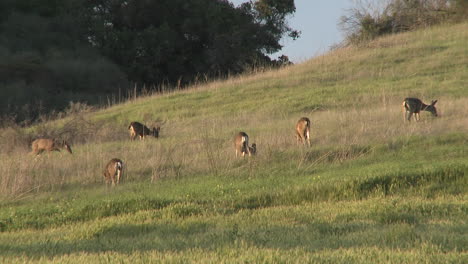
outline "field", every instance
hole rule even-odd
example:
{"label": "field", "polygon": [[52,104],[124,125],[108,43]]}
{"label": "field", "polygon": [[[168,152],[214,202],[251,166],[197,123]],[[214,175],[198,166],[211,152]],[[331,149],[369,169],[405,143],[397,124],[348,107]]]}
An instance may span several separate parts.
{"label": "field", "polygon": [[[468,263],[468,31],[465,23],[438,27],[380,38],[362,47],[338,49],[300,64],[272,71],[264,71],[193,86],[187,90],[140,98],[100,110],[80,113],[25,129],[11,127],[0,131],[0,263],[326,263]],[[60,135],[73,143],[73,155],[63,152],[35,157],[29,153],[28,140],[34,135]],[[420,122],[403,122],[402,102],[404,97],[418,97],[427,103],[436,98],[440,117],[435,118],[423,111]],[[129,123],[136,120],[149,123],[153,121],[164,122],[159,139],[150,138],[143,141],[130,141],[127,129]],[[126,164],[124,183],[114,188],[106,187],[102,174],[105,163],[113,157],[120,157]],[[258,155],[250,158],[234,158],[233,137],[237,131],[246,131],[258,148]],[[311,118],[312,147],[297,145],[294,133],[295,123],[302,115]]]}

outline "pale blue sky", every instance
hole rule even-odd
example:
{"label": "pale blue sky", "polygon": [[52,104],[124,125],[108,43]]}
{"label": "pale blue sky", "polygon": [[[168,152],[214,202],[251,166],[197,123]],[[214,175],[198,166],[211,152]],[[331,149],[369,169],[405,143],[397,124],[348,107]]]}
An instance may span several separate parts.
{"label": "pale blue sky", "polygon": [[[285,47],[278,53],[270,57],[275,58],[282,54],[287,55],[292,62],[299,63],[328,51],[330,46],[340,42],[343,38],[342,34],[339,30],[337,25],[339,21],[339,17],[345,14],[345,10],[353,5],[351,0],[295,0],[296,10],[294,16],[288,19],[289,25],[293,28],[301,31],[302,33],[300,38],[294,41],[290,39],[285,39],[280,43]],[[236,6],[247,0],[230,0]]]}

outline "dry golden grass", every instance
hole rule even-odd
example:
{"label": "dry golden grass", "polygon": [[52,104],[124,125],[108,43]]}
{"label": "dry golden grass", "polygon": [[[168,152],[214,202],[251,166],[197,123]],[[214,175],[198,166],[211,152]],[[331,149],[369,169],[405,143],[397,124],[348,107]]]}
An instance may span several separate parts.
{"label": "dry golden grass", "polygon": [[457,99],[439,98],[438,106],[441,113],[440,118],[434,118],[428,113],[422,112],[420,122],[404,122],[401,104],[401,98],[382,96],[376,100],[372,96],[360,102],[374,102],[373,104],[361,103],[352,108],[305,112],[300,115],[292,114],[279,116],[262,113],[238,113],[230,119],[218,118],[200,121],[176,121],[165,124],[160,139],[149,138],[143,141],[131,141],[126,133],[118,132],[119,138],[100,142],[96,141],[81,145],[77,144],[72,147],[74,151],[73,155],[63,152],[46,153],[35,158],[24,146],[13,152],[2,153],[0,159],[0,193],[5,197],[16,199],[42,191],[51,191],[75,185],[82,186],[103,184],[104,180],[102,173],[106,161],[115,157],[123,159],[126,166],[124,182],[139,180],[154,182],[162,178],[171,178],[184,177],[196,174],[233,173],[240,169],[236,165],[233,137],[237,131],[245,131],[249,134],[251,143],[257,143],[258,149],[257,162],[266,163],[279,151],[288,152],[295,151],[299,148],[295,138],[294,125],[301,116],[308,116],[311,120],[312,148],[337,147],[388,143],[395,139],[416,136],[434,136],[460,132],[468,132],[468,98]]}

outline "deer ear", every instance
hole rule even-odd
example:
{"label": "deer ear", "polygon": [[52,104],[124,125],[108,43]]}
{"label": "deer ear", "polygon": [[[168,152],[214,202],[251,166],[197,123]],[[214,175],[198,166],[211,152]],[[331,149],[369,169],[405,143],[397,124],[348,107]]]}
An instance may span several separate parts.
{"label": "deer ear", "polygon": [[433,100],[435,101],[432,101],[431,105],[435,106],[434,105],[436,104],[438,100]]}

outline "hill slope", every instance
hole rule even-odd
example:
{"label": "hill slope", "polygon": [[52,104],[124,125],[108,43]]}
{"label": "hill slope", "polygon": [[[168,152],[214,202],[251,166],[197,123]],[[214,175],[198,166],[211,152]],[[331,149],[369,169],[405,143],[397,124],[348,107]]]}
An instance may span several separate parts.
{"label": "hill slope", "polygon": [[[468,258],[467,194],[468,184],[468,87],[468,35],[466,23],[381,38],[364,47],[337,50],[299,65],[210,83],[185,91],[138,99],[100,111],[32,128],[33,134],[51,130],[61,131],[75,142],[73,155],[53,154],[35,159],[27,154],[24,148],[0,154],[0,193],[4,199],[0,208],[0,262],[45,262],[74,263],[121,262],[146,263],[150,261],[214,263],[250,262],[259,263],[285,262],[368,263],[466,263]],[[402,99],[409,96],[422,98],[426,103],[435,98],[441,117],[436,119],[422,112],[420,122],[404,122],[401,107]],[[133,120],[165,120],[160,138],[137,142],[129,142],[126,127]],[[116,188],[105,189],[102,173],[105,162],[114,157],[122,158],[126,164],[125,182]],[[258,156],[247,159],[235,159],[232,138],[240,130],[246,131],[258,146]],[[308,148],[296,145],[293,125],[303,115],[312,120],[312,147]]]}

